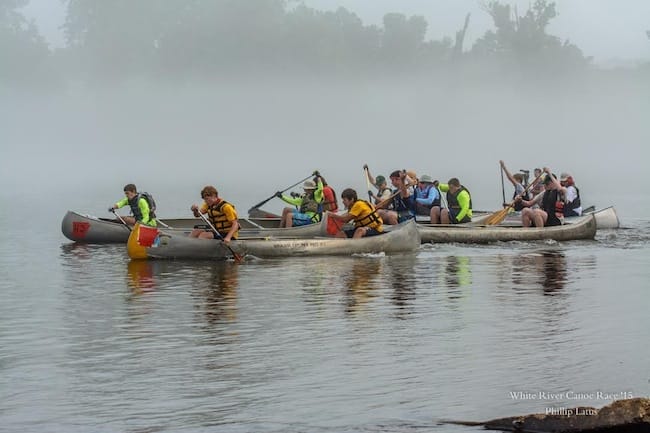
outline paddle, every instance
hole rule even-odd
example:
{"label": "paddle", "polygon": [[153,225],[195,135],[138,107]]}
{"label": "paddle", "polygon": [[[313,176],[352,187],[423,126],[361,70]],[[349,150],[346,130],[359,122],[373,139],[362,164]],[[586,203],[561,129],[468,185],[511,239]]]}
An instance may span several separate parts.
{"label": "paddle", "polygon": [[[276,193],[273,194],[273,195],[254,206],[249,209],[248,211],[249,213],[265,204],[272,199],[276,197]],[[279,191],[283,193],[290,189],[295,187],[306,180],[311,178],[313,174],[312,174],[290,186],[281,191]]]}
{"label": "paddle", "polygon": [[133,231],[132,230],[129,226],[120,215],[115,212],[115,209],[111,209],[111,211],[121,222],[129,231]]}
{"label": "paddle", "polygon": [[369,173],[369,169],[367,165],[364,165],[365,176],[366,180],[367,188],[368,192],[369,202],[372,202],[372,194],[370,182],[369,177],[370,177]]}
{"label": "paddle", "polygon": [[164,227],[168,229],[171,229],[172,227],[160,220],[156,218],[157,223],[161,224]]}
{"label": "paddle", "polygon": [[502,186],[502,203],[505,204],[505,194],[504,175],[504,169],[503,165],[500,165],[500,170]]}
{"label": "paddle", "polygon": [[442,208],[447,209],[448,209],[448,205],[447,203],[446,196],[442,194],[442,192],[439,187],[439,185],[436,185],[436,189],[437,189],[440,196],[440,200]]}
{"label": "paddle", "polygon": [[219,239],[223,241],[224,245],[226,246],[233,256],[234,260],[237,262],[241,262],[244,258],[238,254],[225,242],[223,237],[216,229],[204,214],[200,212],[198,212],[201,218],[210,228],[213,232]]}
{"label": "paddle", "polygon": [[[487,217],[484,221],[483,225],[496,225],[503,221],[509,212],[511,208],[515,206],[516,199],[508,204],[501,210],[495,212]],[[531,187],[541,179],[544,173],[543,171],[539,176],[524,189],[523,195],[525,195]]]}
{"label": "paddle", "polygon": [[[385,199],[375,205],[375,209],[380,209],[389,204],[391,200],[400,194],[401,194],[401,190],[398,190]],[[406,188],[416,185],[416,183],[410,183],[406,184]]]}

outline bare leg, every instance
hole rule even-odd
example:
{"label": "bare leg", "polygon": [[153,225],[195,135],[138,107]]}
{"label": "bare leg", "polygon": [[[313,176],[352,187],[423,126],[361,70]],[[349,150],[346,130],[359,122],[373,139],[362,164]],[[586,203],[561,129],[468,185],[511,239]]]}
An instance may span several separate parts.
{"label": "bare leg", "polygon": [[367,232],[367,229],[364,227],[360,227],[356,229],[353,235],[353,238],[356,239],[361,238],[365,236]]}
{"label": "bare leg", "polygon": [[441,223],[444,224],[450,224],[450,219],[449,210],[447,209],[443,209],[441,212]]}
{"label": "bare leg", "polygon": [[[287,208],[285,207],[282,212],[280,224],[280,228],[284,228],[287,227],[287,222],[287,218],[291,223],[292,221],[292,210],[291,208]],[[291,225],[288,226],[289,228]]]}
{"label": "bare leg", "polygon": [[534,212],[534,222],[536,227],[544,227],[544,225],[547,219],[547,213],[544,211],[540,209],[536,209]]}
{"label": "bare leg", "polygon": [[521,215],[522,223],[523,227],[530,227],[533,219],[534,217],[534,210],[529,208],[524,208]]}
{"label": "bare leg", "polygon": [[393,225],[398,224],[398,219],[397,212],[388,210],[387,210],[382,209],[378,211],[379,216],[381,217],[384,223],[384,224]]}

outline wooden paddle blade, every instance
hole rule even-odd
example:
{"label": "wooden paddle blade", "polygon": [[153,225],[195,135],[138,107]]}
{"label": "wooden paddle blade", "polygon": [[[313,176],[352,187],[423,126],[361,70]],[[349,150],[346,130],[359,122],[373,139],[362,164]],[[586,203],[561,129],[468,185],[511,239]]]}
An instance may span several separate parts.
{"label": "wooden paddle blade", "polygon": [[495,212],[484,220],[484,225],[496,225],[500,223],[505,219],[509,212],[510,211],[510,207],[506,207],[501,210]]}
{"label": "wooden paddle blade", "polygon": [[242,263],[244,259],[244,257],[238,254],[231,249],[230,249],[233,256],[235,262],[238,263]]}

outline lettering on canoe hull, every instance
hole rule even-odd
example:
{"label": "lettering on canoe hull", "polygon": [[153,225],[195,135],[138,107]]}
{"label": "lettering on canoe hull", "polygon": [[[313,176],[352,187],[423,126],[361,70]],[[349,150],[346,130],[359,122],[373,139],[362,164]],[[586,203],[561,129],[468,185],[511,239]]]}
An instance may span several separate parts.
{"label": "lettering on canoe hull", "polygon": [[275,244],[273,247],[277,249],[298,249],[317,248],[328,245],[328,240],[321,240],[306,239],[302,240],[294,240]]}

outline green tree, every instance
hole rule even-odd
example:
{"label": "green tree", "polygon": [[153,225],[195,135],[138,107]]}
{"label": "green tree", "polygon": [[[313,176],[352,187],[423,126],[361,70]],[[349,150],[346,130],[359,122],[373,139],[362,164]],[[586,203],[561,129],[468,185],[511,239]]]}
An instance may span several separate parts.
{"label": "green tree", "polygon": [[0,70],[0,81],[10,85],[15,84],[19,85],[26,84],[33,85],[37,83],[41,84],[48,81],[47,66],[50,54],[49,48],[38,31],[33,21],[28,21],[19,10],[28,4],[28,0],[1,0],[0,5],[0,56],[3,64]]}
{"label": "green tree", "polygon": [[425,19],[421,16],[413,16],[409,18],[402,14],[398,13],[389,13],[384,16],[383,20],[384,28],[381,43],[381,55],[384,63],[402,69],[407,69],[417,65],[422,58],[423,51],[425,44],[425,37],[428,25]]}
{"label": "green tree", "polygon": [[587,61],[578,47],[553,35],[549,35],[546,30],[551,20],[557,16],[555,3],[544,0],[535,0],[534,4],[530,7],[524,15],[520,16],[516,9],[507,4],[503,4],[498,1],[490,1],[485,5],[485,9],[492,18],[496,29],[487,31],[484,36],[476,41],[471,51],[475,56],[490,57],[507,64],[522,66],[528,70],[537,69],[541,71],[551,69],[573,68],[587,65]]}
{"label": "green tree", "polygon": [[118,79],[126,76],[145,72],[156,54],[158,42],[162,35],[161,21],[164,16],[173,12],[171,4],[176,2],[162,2],[154,0],[113,0],[109,1],[97,0],[67,0],[67,11],[64,32],[69,50],[73,52],[79,63],[80,70],[90,75],[105,79],[110,78]]}

